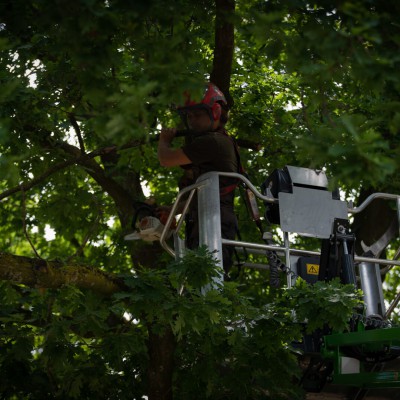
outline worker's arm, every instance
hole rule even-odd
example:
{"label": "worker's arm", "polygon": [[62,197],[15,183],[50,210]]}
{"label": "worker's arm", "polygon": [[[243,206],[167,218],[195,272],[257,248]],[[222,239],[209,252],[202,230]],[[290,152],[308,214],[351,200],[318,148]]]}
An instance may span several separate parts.
{"label": "worker's arm", "polygon": [[161,131],[158,144],[158,158],[161,165],[165,167],[170,167],[182,165],[191,164],[191,160],[186,156],[182,149],[179,148],[175,149],[171,147],[171,143],[176,134],[176,128],[163,128]]}

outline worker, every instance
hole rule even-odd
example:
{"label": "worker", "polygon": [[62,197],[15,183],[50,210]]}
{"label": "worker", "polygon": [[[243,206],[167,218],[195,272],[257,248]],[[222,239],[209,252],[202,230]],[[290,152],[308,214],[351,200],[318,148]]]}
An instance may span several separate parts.
{"label": "worker", "polygon": [[[215,84],[208,83],[202,99],[192,99],[188,94],[184,105],[178,108],[177,110],[187,127],[193,133],[188,141],[180,148],[173,148],[171,144],[177,132],[176,128],[162,128],[158,144],[158,157],[161,165],[165,167],[181,166],[185,171],[184,176],[180,183],[180,189],[193,183],[203,174],[211,171],[230,172],[238,172],[240,163],[239,157],[236,146],[232,139],[227,133],[224,127],[227,121],[226,100],[223,94]],[[221,232],[223,238],[234,240],[237,232],[237,221],[234,211],[234,190],[236,186],[237,180],[232,178],[220,177]],[[186,246],[191,249],[198,247],[199,243],[197,201],[192,201],[190,209],[186,218]],[[223,264],[225,275],[225,279],[229,279],[229,272],[233,263],[233,254],[234,248],[230,246],[223,246]]]}

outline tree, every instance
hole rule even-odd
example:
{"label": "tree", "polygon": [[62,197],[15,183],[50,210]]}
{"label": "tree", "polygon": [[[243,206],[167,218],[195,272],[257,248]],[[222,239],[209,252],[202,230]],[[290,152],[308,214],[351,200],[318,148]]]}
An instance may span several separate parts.
{"label": "tree", "polygon": [[[254,182],[261,183],[272,169],[288,164],[325,168],[350,192],[380,187],[398,193],[398,134],[399,124],[398,29],[393,19],[399,6],[395,1],[351,2],[258,1],[204,0],[199,2],[125,1],[14,1],[0,4],[1,95],[0,127],[2,178],[0,243],[3,254],[0,266],[2,304],[0,364],[7,373],[2,376],[2,397],[51,398],[139,398],[146,394],[151,399],[222,397],[255,398],[297,396],[286,374],[295,370],[295,358],[284,346],[300,332],[284,318],[286,307],[265,306],[281,295],[264,286],[266,276],[256,271],[243,276],[242,287],[228,282],[222,291],[202,295],[200,288],[216,271],[209,254],[192,252],[183,263],[171,263],[158,244],[124,242],[138,203],[144,199],[143,185],[147,185],[158,203],[172,203],[179,170],[164,171],[155,158],[155,139],[160,124],[178,124],[170,103],[180,104],[184,90],[198,91],[208,77],[222,88],[231,107],[230,132],[243,142],[253,145],[241,150],[244,163],[250,165]],[[178,296],[177,288],[183,283],[182,270],[186,272],[186,296]],[[190,276],[190,266],[202,266],[200,275]],[[56,233],[52,241],[45,237],[46,230]]]}

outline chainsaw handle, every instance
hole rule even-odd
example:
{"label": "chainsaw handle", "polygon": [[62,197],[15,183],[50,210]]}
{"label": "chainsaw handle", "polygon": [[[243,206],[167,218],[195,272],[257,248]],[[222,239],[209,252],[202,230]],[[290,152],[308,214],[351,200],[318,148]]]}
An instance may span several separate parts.
{"label": "chainsaw handle", "polygon": [[176,133],[175,137],[181,137],[188,136],[194,134],[194,131],[188,129],[184,129],[182,130],[177,130]]}
{"label": "chainsaw handle", "polygon": [[[177,130],[175,136],[176,137],[183,137],[191,135],[193,135],[195,132],[191,130],[187,129],[183,129],[181,130]],[[150,141],[158,141],[160,136],[159,134],[158,134],[151,137]]]}

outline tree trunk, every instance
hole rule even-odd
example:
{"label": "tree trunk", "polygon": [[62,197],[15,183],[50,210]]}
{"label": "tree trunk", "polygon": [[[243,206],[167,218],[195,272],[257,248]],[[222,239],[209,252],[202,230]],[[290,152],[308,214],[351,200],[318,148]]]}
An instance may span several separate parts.
{"label": "tree trunk", "polygon": [[226,97],[229,109],[233,106],[233,100],[229,92],[234,49],[234,25],[232,20],[235,10],[235,0],[216,0],[216,16],[215,37],[215,41],[213,65],[213,69],[210,76],[210,80],[219,87]]}
{"label": "tree trunk", "polygon": [[149,360],[148,376],[149,384],[148,386],[149,390],[148,394],[149,400],[173,400],[172,384],[173,366],[175,344],[175,339],[172,331],[170,327],[167,327],[165,331],[159,334],[152,331],[152,327],[150,325],[149,330],[148,348]]}

